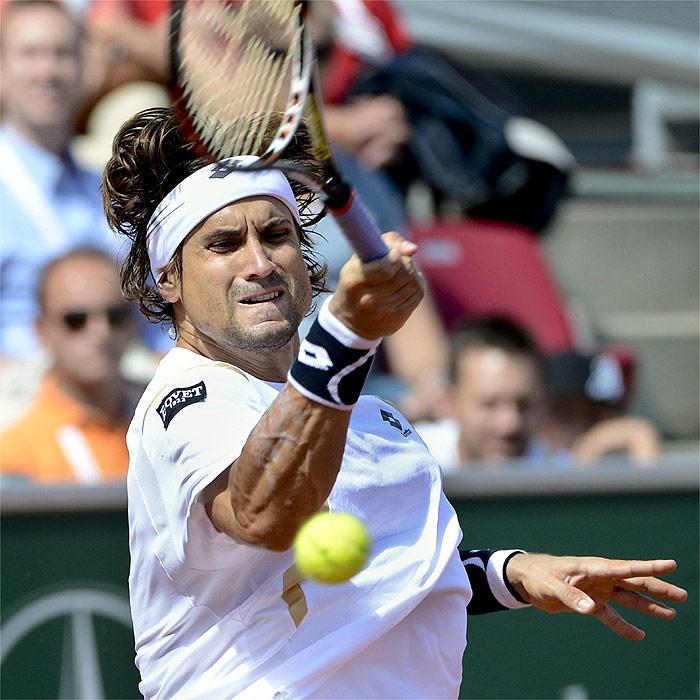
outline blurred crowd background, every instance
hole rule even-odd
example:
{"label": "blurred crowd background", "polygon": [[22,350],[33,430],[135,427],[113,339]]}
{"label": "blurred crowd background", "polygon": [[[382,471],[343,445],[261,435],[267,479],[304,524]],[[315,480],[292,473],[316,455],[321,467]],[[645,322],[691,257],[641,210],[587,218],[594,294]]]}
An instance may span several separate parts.
{"label": "blurred crowd background", "polygon": [[[366,389],[395,401],[448,471],[516,463],[524,468],[589,469],[611,458],[642,468],[655,468],[674,450],[698,450],[698,2],[535,0],[488,2],[318,0],[311,5],[325,94],[327,124],[343,171],[353,181],[384,230],[396,229],[417,240],[430,294],[406,328],[386,341]],[[167,330],[147,325],[118,290],[119,245],[101,214],[100,175],[119,125],[138,110],[168,104],[167,0],[2,0],[0,163],[0,347],[2,375],[0,458],[3,486],[35,482],[93,484],[125,477],[127,461],[123,438],[135,399],[173,340]],[[329,262],[331,283],[350,251],[329,217],[318,225],[318,253]]]}

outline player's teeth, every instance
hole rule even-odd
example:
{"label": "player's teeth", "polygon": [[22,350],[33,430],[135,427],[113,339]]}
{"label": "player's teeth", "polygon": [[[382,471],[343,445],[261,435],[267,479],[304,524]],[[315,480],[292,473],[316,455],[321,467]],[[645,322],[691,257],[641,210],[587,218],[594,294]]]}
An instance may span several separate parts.
{"label": "player's teeth", "polygon": [[277,292],[273,292],[271,293],[255,297],[248,299],[248,303],[260,302],[275,299],[280,294]]}

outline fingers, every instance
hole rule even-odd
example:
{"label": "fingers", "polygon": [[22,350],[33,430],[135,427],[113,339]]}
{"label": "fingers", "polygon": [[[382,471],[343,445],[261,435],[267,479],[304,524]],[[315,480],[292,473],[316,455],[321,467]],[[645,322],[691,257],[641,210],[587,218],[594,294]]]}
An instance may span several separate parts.
{"label": "fingers", "polygon": [[581,590],[555,576],[551,576],[546,582],[542,581],[542,592],[545,598],[553,598],[558,601],[566,608],[574,612],[585,614],[589,614],[595,610],[595,601]]}
{"label": "fingers", "polygon": [[352,257],[341,271],[338,287],[331,301],[331,312],[359,335],[368,338],[376,338],[393,334],[401,327],[423,298],[426,282],[412,260],[418,247],[395,232],[382,235],[389,250],[388,254],[380,259],[364,263],[356,256]]}
{"label": "fingers", "polygon": [[641,641],[645,636],[644,631],[629,623],[607,604],[594,613],[594,617],[609,628],[616,634],[624,638],[634,641]]}
{"label": "fingers", "polygon": [[596,557],[577,558],[582,572],[589,576],[599,578],[609,578],[626,579],[641,576],[651,576],[672,573],[677,567],[675,560],[615,560]]}
{"label": "fingers", "polygon": [[361,263],[354,265],[354,278],[351,285],[358,287],[367,287],[369,291],[373,288],[383,287],[382,291],[391,292],[400,288],[409,282],[416,280],[422,282],[422,278],[412,259],[419,248],[416,244],[401,237],[398,233],[390,232],[381,236],[389,249],[388,254],[383,258],[365,263]]}
{"label": "fingers", "polygon": [[[417,252],[418,248],[417,244],[405,238],[395,231],[390,231],[382,235],[383,240],[389,249],[388,259],[396,263],[406,257],[410,258]],[[367,264],[371,266],[372,262]]]}
{"label": "fingers", "polygon": [[687,600],[688,594],[686,590],[678,586],[656,578],[650,577],[641,577],[637,578],[628,578],[617,582],[618,587],[631,591],[637,591],[673,602],[683,602]]}
{"label": "fingers", "polygon": [[675,609],[636,593],[617,588],[611,595],[611,599],[624,607],[635,610],[643,614],[661,619],[673,619],[676,615]]}

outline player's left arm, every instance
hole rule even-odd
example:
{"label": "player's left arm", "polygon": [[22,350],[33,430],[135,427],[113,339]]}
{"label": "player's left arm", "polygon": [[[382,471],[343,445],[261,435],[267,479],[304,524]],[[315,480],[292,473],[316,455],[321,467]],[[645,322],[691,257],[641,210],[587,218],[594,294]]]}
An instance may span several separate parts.
{"label": "player's left arm", "polygon": [[653,598],[657,598],[676,603],[685,602],[688,591],[656,577],[674,572],[677,564],[672,560],[615,560],[596,557],[557,556],[519,552],[508,559],[504,569],[505,576],[519,598],[548,613],[571,612],[592,615],[618,635],[634,641],[643,640],[645,633],[622,617],[610,604],[615,603],[655,618],[669,620],[675,618],[676,610]]}

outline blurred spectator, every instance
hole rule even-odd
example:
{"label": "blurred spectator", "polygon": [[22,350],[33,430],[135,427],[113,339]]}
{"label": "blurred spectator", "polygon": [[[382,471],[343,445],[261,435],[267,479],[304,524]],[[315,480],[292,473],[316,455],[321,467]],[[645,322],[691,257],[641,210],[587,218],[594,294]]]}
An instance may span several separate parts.
{"label": "blurred spectator", "polygon": [[3,4],[0,64],[2,71],[0,137],[0,208],[2,212],[2,245],[0,249],[0,294],[2,298],[2,313],[0,317],[0,356],[26,360],[38,347],[33,324],[36,313],[35,290],[40,270],[49,260],[76,245],[95,245],[117,254],[117,239],[108,228],[102,207],[99,176],[76,165],[69,152],[73,119],[81,94],[81,28],[70,13],[59,3],[39,0],[31,2],[15,0]]}
{"label": "blurred spectator", "polygon": [[88,71],[85,77],[85,83],[89,90],[88,97],[94,100],[125,83],[143,81],[165,84],[168,78],[168,59],[167,46],[169,26],[168,19],[169,0],[90,0],[85,15],[87,29]]}
{"label": "blurred spectator", "polygon": [[73,482],[88,484],[125,477],[128,463],[125,435],[135,404],[135,392],[120,375],[119,364],[126,347],[135,332],[135,317],[122,296],[115,264],[110,255],[96,248],[74,249],[52,261],[42,273],[38,294],[40,313],[36,322],[38,335],[53,361],[38,395],[25,415],[0,436],[0,469],[4,475],[23,476],[33,481],[46,483]]}
{"label": "blurred spectator", "polygon": [[[576,336],[567,308],[541,252],[537,232],[543,230],[554,215],[575,160],[561,140],[546,127],[524,116],[517,103],[485,75],[475,74],[435,53],[414,45],[390,2],[353,2],[317,3],[327,12],[329,6],[337,8],[325,43],[321,32],[320,43],[328,49],[323,82],[330,105],[326,108],[330,133],[362,167],[371,170],[376,181],[400,198],[417,180],[428,184],[437,200],[460,210],[459,219],[425,221],[434,213],[426,210],[410,223],[408,234],[422,246],[418,256],[434,295],[433,312],[437,308],[445,326],[450,329],[453,318],[498,314],[518,319],[536,339],[540,348],[556,351],[573,348]],[[352,180],[372,208],[373,194],[392,202],[379,186],[368,186],[369,180],[361,175]],[[399,214],[400,208],[376,206],[380,213],[402,219],[399,230],[406,232],[405,214]],[[352,173],[352,163],[343,163],[346,173]]]}
{"label": "blurred spectator", "polygon": [[[345,153],[354,161],[343,166],[350,173],[357,163],[360,167],[353,180],[371,206],[375,195],[369,186],[372,181],[386,183],[383,187],[402,198],[413,183],[419,180],[429,185],[438,203],[443,202],[473,217],[524,225],[532,231],[542,231],[550,220],[564,191],[575,159],[560,138],[543,125],[529,118],[512,94],[482,70],[475,72],[434,50],[414,45],[393,3],[382,0],[337,0],[312,4],[317,23],[317,39],[320,49],[328,131],[340,150],[341,162]],[[392,200],[392,214],[401,216]]]}
{"label": "blurred spectator", "polygon": [[470,466],[474,462],[494,464],[540,452],[532,442],[534,428],[543,395],[541,356],[529,335],[519,326],[505,317],[486,317],[466,322],[457,328],[452,337],[450,364],[450,397],[452,418],[432,423],[417,423],[416,429],[440,464],[448,471]]}
{"label": "blurred spectator", "polygon": [[642,417],[625,415],[626,387],[623,369],[617,355],[611,352],[601,352],[597,354],[585,354],[577,352],[566,352],[548,357],[545,366],[545,379],[547,398],[537,434],[549,451],[567,451],[579,462],[590,463],[611,455],[624,455],[641,466],[654,464],[662,452],[662,440],[657,429],[650,421]]}
{"label": "blurred spectator", "polygon": [[137,112],[150,107],[167,106],[169,99],[166,87],[168,79],[168,18],[169,0],[89,0],[84,8],[84,19],[87,31],[85,72],[83,81],[85,94],[76,119],[78,134],[75,144],[75,153],[82,163],[98,169],[102,168],[110,156],[112,141],[121,124]]}
{"label": "blurred spectator", "polygon": [[[484,312],[537,318],[536,331],[559,350],[572,347],[572,336],[565,308],[548,271],[539,256],[539,245],[532,227],[542,229],[552,216],[574,160],[559,139],[542,125],[516,115],[481,93],[477,82],[442,58],[415,46],[392,2],[355,0],[324,2],[311,3],[326,103],[325,118],[342,170],[354,184],[384,230],[394,229],[420,240],[427,253],[432,240],[447,237],[459,254],[463,229],[481,225],[477,222],[461,221],[447,225],[442,221],[420,227],[408,222],[404,198],[409,184],[424,179],[439,196],[458,198],[465,211],[495,220],[491,226],[484,226],[484,249],[454,265],[457,286],[430,297],[414,317],[415,329],[405,328],[386,343],[387,368],[407,386],[418,384],[428,388],[397,395],[385,386],[377,390],[398,403],[411,419],[445,416],[445,323],[451,322],[444,307],[451,301],[461,305],[459,316],[472,315],[482,299],[486,300]],[[524,274],[508,275],[502,292],[488,268],[496,256],[486,254],[494,240],[505,255],[495,263],[509,261]],[[331,249],[330,272],[338,267],[339,252]],[[536,298],[525,298],[517,294],[525,290],[535,290]],[[535,307],[534,314],[517,314],[522,307]],[[505,228],[503,222],[515,221],[526,225]],[[320,230],[329,240],[336,239],[321,224]],[[511,286],[521,279],[527,282],[514,291]],[[427,275],[432,288],[436,276]],[[445,285],[437,284],[434,291],[441,291]],[[419,262],[430,259],[419,253]],[[506,299],[516,310],[506,308]]]}

